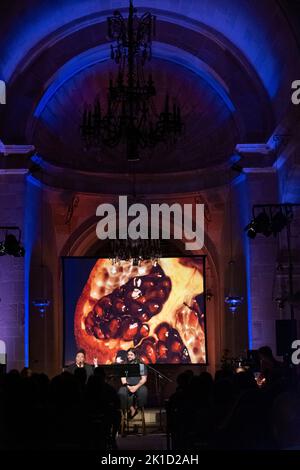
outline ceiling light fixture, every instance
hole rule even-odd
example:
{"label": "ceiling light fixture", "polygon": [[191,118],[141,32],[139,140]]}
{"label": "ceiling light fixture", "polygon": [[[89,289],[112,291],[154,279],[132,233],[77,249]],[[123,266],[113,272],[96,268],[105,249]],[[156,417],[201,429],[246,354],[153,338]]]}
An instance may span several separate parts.
{"label": "ceiling light fixture", "polygon": [[136,14],[136,10],[130,0],[129,13],[126,19],[119,11],[115,11],[113,16],[107,18],[109,39],[115,43],[111,47],[111,58],[119,67],[117,76],[109,81],[106,111],[101,104],[98,96],[93,105],[86,106],[83,113],[80,129],[85,150],[94,149],[101,150],[105,147],[114,148],[122,144],[128,161],[138,161],[140,157],[140,149],[151,149],[162,143],[174,143],[183,129],[183,125],[180,108],[174,100],[171,104],[169,93],[166,94],[164,108],[157,114],[153,99],[156,95],[156,88],[150,72],[146,79],[144,68],[146,62],[152,59],[152,38],[155,34],[156,17],[149,12],[144,13],[140,18]]}

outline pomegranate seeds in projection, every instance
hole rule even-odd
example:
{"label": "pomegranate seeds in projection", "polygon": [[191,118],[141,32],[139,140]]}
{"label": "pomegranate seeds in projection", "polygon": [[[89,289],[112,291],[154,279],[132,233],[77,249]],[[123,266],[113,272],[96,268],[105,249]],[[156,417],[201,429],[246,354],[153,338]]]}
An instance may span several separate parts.
{"label": "pomegranate seeds in projection", "polygon": [[[180,311],[186,308],[179,299],[178,288],[174,289],[172,271],[167,276],[161,264],[152,265],[151,261],[143,263],[143,275],[139,275],[138,267],[133,267],[130,262],[122,262],[117,272],[112,274],[108,260],[98,260],[78,302],[75,315],[75,336],[78,347],[83,347],[87,353],[87,360],[92,362],[93,357],[97,355],[99,363],[108,364],[124,360],[124,352],[131,347],[135,347],[139,354],[141,361],[146,364],[165,363],[192,363],[187,344],[187,336],[190,331],[187,323],[191,320],[190,312],[186,315]],[[184,272],[187,268],[176,260],[177,264],[178,278],[183,279]],[[200,293],[200,283],[195,282],[194,291],[195,295]],[[165,314],[160,315],[165,305],[169,305]],[[199,336],[199,332],[195,330],[194,337]],[[197,314],[194,318],[198,328]],[[203,341],[204,334],[200,338]]]}

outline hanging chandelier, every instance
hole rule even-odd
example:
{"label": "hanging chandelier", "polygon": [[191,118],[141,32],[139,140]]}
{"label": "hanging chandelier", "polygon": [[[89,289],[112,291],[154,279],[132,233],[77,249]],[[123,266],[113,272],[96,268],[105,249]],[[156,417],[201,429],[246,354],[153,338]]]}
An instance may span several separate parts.
{"label": "hanging chandelier", "polygon": [[112,273],[117,270],[117,267],[120,261],[131,261],[132,266],[138,266],[140,267],[143,261],[150,261],[154,264],[158,262],[162,255],[161,252],[160,240],[156,239],[136,239],[138,240],[129,239],[123,240],[117,239],[112,241],[111,246],[111,251]]}
{"label": "hanging chandelier", "polygon": [[151,60],[152,39],[155,35],[155,27],[156,17],[148,11],[139,18],[136,14],[136,10],[130,0],[129,15],[125,19],[119,11],[115,11],[113,16],[107,18],[109,39],[115,43],[111,45],[111,58],[118,66],[118,72],[116,77],[109,80],[106,112],[102,109],[99,97],[95,100],[94,105],[86,107],[83,112],[82,122],[80,129],[84,147],[87,150],[92,149],[101,150],[105,147],[113,148],[123,144],[128,161],[139,161],[141,149],[151,149],[162,143],[175,143],[183,128],[180,107],[174,102],[170,104],[170,96],[166,93],[164,106],[160,113],[157,113],[153,99],[156,95],[156,89],[151,73],[145,78],[144,67],[146,62]]}

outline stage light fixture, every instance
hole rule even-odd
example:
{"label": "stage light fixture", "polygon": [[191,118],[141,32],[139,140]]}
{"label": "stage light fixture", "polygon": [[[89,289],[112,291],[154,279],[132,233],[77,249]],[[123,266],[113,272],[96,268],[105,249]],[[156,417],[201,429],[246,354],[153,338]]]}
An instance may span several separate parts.
{"label": "stage light fixture", "polygon": [[263,211],[248,224],[245,229],[247,232],[248,237],[254,239],[258,233],[262,233],[264,235],[268,237],[272,234],[272,230],[271,223],[270,219],[268,215],[265,211]]}
{"label": "stage light fixture", "polygon": [[15,256],[15,255],[17,252],[19,245],[19,244],[16,238],[13,234],[7,234],[5,238],[5,248],[6,254]]}
{"label": "stage light fixture", "polygon": [[253,239],[255,238],[257,233],[256,230],[256,225],[254,220],[253,220],[245,227],[245,231],[247,231],[247,234],[249,238]]}
{"label": "stage light fixture", "polygon": [[261,213],[256,217],[256,221],[257,233],[261,233],[267,237],[271,235],[272,231],[271,226],[270,219],[266,212],[265,211]]}
{"label": "stage light fixture", "polygon": [[[4,227],[0,226],[0,229],[4,230],[4,228],[6,232],[5,236],[5,240],[0,242],[0,256],[9,255],[16,257],[24,257],[25,253],[25,250],[20,241],[21,239],[21,232],[19,228],[20,227]],[[12,230],[16,230],[20,233],[17,239],[15,235],[9,232]]]}
{"label": "stage light fixture", "polygon": [[25,253],[24,247],[21,246],[20,243],[15,236],[16,235],[11,234],[7,234],[5,238],[5,243],[4,241],[5,247],[5,253],[12,256],[17,257],[23,257]]}
{"label": "stage light fixture", "polygon": [[[261,233],[268,238],[272,234],[276,237],[282,230],[290,224],[293,218],[293,214],[291,204],[267,204],[265,205],[261,205],[253,206],[253,217],[249,224],[243,229],[246,231],[249,238],[254,239],[257,234]],[[259,209],[263,210],[257,215],[254,213]],[[275,209],[278,212],[274,212]]]}
{"label": "stage light fixture", "polygon": [[283,210],[279,210],[274,216],[272,219],[272,231],[274,236],[283,230],[284,227],[286,227],[289,221],[288,217],[281,211]]}
{"label": "stage light fixture", "polygon": [[[288,294],[281,295],[275,298],[276,301],[280,309],[282,309],[286,300],[293,298],[294,293],[293,280],[293,259],[291,245],[291,224],[293,220],[294,212],[294,208],[300,207],[300,203],[281,203],[277,204],[259,204],[253,205],[252,212],[252,219],[249,224],[244,228],[250,238],[254,238],[258,232],[258,229],[262,229],[261,231],[265,236],[269,236],[271,231],[275,238],[284,228],[286,231],[287,248],[288,258],[288,268],[289,290]],[[292,302],[290,302],[290,319],[294,320],[295,317],[294,312],[294,306]],[[265,223],[267,221],[267,217],[266,211],[268,211],[269,217],[269,224]],[[263,211],[256,217],[257,210]],[[260,224],[257,225],[257,221],[260,216]],[[264,212],[266,216],[261,216]]]}

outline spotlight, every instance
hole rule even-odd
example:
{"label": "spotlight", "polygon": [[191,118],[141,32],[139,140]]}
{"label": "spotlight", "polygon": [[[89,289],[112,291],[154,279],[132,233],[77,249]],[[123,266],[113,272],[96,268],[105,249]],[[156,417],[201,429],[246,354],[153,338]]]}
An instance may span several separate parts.
{"label": "spotlight", "polygon": [[[9,255],[16,257],[24,257],[25,253],[25,248],[20,244],[21,236],[21,231],[19,227],[15,226],[0,226],[0,230],[5,230],[5,240],[0,242],[0,256]],[[13,233],[12,235],[11,231],[18,231],[18,239]]]}
{"label": "spotlight", "polygon": [[19,244],[16,238],[13,234],[7,234],[5,238],[5,250],[7,254],[11,255],[15,255],[16,251],[17,252],[19,245]]}
{"label": "spotlight", "polygon": [[[25,249],[20,244],[20,243],[13,234],[7,234],[5,238],[4,247],[4,253],[2,254],[6,254],[11,255],[17,257],[23,257],[25,253]],[[0,254],[1,252],[1,246],[2,244],[3,246],[3,241],[0,246]]]}
{"label": "spotlight", "polygon": [[281,210],[277,212],[272,219],[272,231],[274,236],[276,236],[277,233],[281,232],[283,228],[287,225],[289,221],[287,216],[281,211]]}
{"label": "spotlight", "polygon": [[247,230],[247,234],[249,238],[253,239],[255,238],[257,233],[256,232],[256,225],[254,220],[253,220],[246,226],[245,231]]}
{"label": "spotlight", "polygon": [[[287,203],[285,204],[276,204],[254,205],[253,208],[253,218],[248,225],[244,229],[247,233],[248,237],[254,239],[259,232],[268,237],[272,234],[276,237],[284,228],[288,227],[293,219],[293,206],[300,206],[300,204],[293,204]],[[255,212],[259,208],[263,211],[257,216],[255,216]]]}
{"label": "spotlight", "polygon": [[249,238],[254,239],[258,233],[262,233],[264,235],[268,237],[272,234],[272,229],[269,216],[268,216],[266,212],[265,211],[261,213],[256,217],[246,226],[245,230],[247,230],[247,234]]}
{"label": "spotlight", "polygon": [[270,221],[270,219],[266,212],[263,212],[257,216],[255,220],[256,220],[257,228],[257,232],[260,233],[261,233],[267,237],[271,235],[272,231]]}
{"label": "spotlight", "polygon": [[5,238],[5,250],[8,255],[11,255],[17,257],[24,256],[24,248],[20,246],[19,242],[13,234],[7,234]]}

